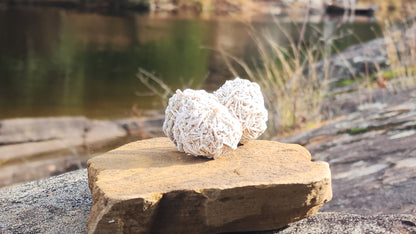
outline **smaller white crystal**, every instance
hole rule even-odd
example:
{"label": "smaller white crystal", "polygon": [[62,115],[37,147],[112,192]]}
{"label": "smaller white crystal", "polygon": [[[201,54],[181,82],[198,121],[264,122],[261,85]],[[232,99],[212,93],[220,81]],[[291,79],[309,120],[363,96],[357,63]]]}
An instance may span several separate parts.
{"label": "smaller white crystal", "polygon": [[163,125],[163,131],[177,147],[179,151],[191,154],[195,156],[205,156],[211,158],[215,158],[230,152],[232,150],[236,149],[242,135],[241,125],[238,120],[229,113],[228,109],[219,103],[217,98],[212,94],[210,94],[203,90],[195,90],[187,89],[183,91],[177,90],[175,95],[170,98],[168,106],[165,112],[165,121]]}
{"label": "smaller white crystal", "polygon": [[238,119],[241,122],[243,134],[240,143],[244,144],[250,140],[258,137],[265,131],[267,127],[266,123],[268,119],[268,113],[265,107],[264,100],[260,87],[257,83],[237,77],[236,79],[226,81],[224,85],[214,92],[214,94],[223,105],[228,108],[232,115]]}

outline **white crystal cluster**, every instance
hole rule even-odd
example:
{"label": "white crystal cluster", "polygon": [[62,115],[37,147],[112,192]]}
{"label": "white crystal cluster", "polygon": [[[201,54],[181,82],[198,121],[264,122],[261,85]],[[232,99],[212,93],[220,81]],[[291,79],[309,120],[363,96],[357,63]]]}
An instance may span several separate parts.
{"label": "white crystal cluster", "polygon": [[227,153],[237,148],[237,145],[242,135],[241,126],[237,119],[232,116],[224,106],[220,104],[215,96],[203,90],[195,90],[187,89],[182,92],[179,89],[169,100],[169,104],[165,112],[165,121],[163,127],[164,132],[177,147],[179,151],[188,153],[194,155],[200,155],[214,158]]}
{"label": "white crystal cluster", "polygon": [[267,127],[266,123],[268,119],[268,113],[264,105],[264,101],[260,87],[257,83],[248,81],[250,80],[241,79],[237,77],[235,80],[228,81],[213,94],[218,98],[218,99],[232,114],[235,117],[241,122],[243,134],[240,143],[244,144],[250,140],[258,137],[265,131]]}
{"label": "white crystal cluster", "polygon": [[215,158],[228,153],[236,149],[239,142],[244,143],[261,135],[266,130],[267,112],[264,106],[264,101],[260,88],[257,84],[244,79],[236,78],[235,80],[226,82],[223,86],[212,94],[208,93],[203,90],[195,90],[187,89],[183,91],[177,90],[175,94],[169,99],[169,103],[165,113],[165,120],[163,126],[163,131],[177,147],[179,151],[191,154],[197,156],[205,156],[211,158]]}

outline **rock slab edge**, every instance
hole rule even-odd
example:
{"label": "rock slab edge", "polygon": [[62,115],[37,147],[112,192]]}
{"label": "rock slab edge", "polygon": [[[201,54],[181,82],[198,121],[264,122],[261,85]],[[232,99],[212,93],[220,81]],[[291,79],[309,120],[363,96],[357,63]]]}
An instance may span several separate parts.
{"label": "rock slab edge", "polygon": [[[88,233],[99,233],[103,231],[148,233],[149,232],[168,232],[172,233],[189,232],[207,233],[264,230],[269,230],[282,227],[290,223],[315,214],[322,205],[331,199],[332,195],[330,173],[328,164],[321,162],[310,162],[310,155],[305,149],[293,144],[291,148],[297,150],[302,158],[309,163],[320,165],[320,170],[324,170],[321,177],[311,183],[303,182],[289,184],[269,183],[238,186],[227,188],[181,189],[158,193],[146,193],[124,199],[102,191],[97,182],[100,177],[100,173],[102,169],[92,166],[93,162],[89,162],[89,182],[93,197],[94,204],[91,210],[88,222]],[[162,138],[147,140],[149,141],[158,141]]]}

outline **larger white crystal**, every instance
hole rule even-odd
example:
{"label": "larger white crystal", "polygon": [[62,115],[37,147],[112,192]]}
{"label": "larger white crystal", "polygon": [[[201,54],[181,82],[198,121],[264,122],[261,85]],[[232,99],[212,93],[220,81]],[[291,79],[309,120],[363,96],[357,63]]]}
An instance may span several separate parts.
{"label": "larger white crystal", "polygon": [[212,94],[210,94],[203,90],[195,90],[187,89],[183,91],[177,90],[175,95],[170,98],[168,106],[165,112],[165,121],[163,125],[163,131],[177,147],[179,151],[191,154],[197,156],[204,156],[212,158],[216,158],[233,150],[236,149],[242,135],[241,125],[237,119],[231,115],[227,108],[219,103],[217,98]]}
{"label": "larger white crystal", "polygon": [[258,137],[265,131],[267,127],[266,123],[268,119],[268,113],[264,104],[264,99],[260,87],[257,83],[244,79],[237,78],[235,79],[226,81],[224,85],[214,92],[214,94],[223,105],[228,108],[232,115],[238,119],[241,122],[243,134],[240,142],[243,144],[252,139],[256,139]]}

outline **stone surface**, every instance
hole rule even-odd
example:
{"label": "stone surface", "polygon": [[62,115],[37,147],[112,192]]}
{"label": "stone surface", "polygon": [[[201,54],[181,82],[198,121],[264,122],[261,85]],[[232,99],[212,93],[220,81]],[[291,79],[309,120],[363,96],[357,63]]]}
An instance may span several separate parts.
{"label": "stone surface", "polygon": [[8,119],[0,121],[0,145],[24,143],[27,142],[36,142],[56,139],[60,139],[78,137],[83,135],[87,124],[87,119],[84,117],[52,117],[50,118],[26,118]]}
{"label": "stone surface", "polygon": [[397,214],[393,215],[384,215],[364,216],[360,215],[331,212],[324,212],[292,224],[278,231],[270,232],[268,233],[277,233],[286,234],[298,233],[296,234],[325,233],[416,233],[416,216],[412,215],[401,215]]}
{"label": "stone surface", "polygon": [[133,118],[119,119],[113,121],[118,125],[122,127],[127,131],[129,135],[140,137],[137,139],[145,139],[164,136],[163,130],[162,128],[165,117],[164,112],[159,112],[155,111],[151,113],[150,112],[150,116],[137,118]]}
{"label": "stone surface", "polygon": [[[386,49],[386,43],[384,38],[381,38],[373,40],[367,42],[351,46],[346,49],[341,53],[337,53],[332,56],[326,61],[320,61],[314,65],[314,69],[320,77],[325,77],[325,72],[328,72],[329,82],[329,87],[334,83],[343,79],[366,76],[364,75],[371,74],[377,71],[377,67],[386,68],[389,63],[389,59]],[[330,70],[325,71],[329,66]]]}
{"label": "stone surface", "polygon": [[321,210],[326,211],[334,211],[355,213],[368,215],[373,214],[404,213],[416,214],[416,100],[416,89],[394,93],[386,91],[382,93],[382,97],[375,102],[356,106],[357,111],[321,127],[284,139],[279,139],[284,142],[302,144],[312,152],[313,160],[329,162],[331,168],[334,197],[332,201]]}
{"label": "stone surface", "polygon": [[109,121],[97,120],[89,120],[85,135],[85,140],[84,144],[87,145],[98,146],[102,146],[110,142],[127,136],[126,130],[122,127],[113,122]]}
{"label": "stone surface", "polygon": [[5,167],[1,167],[0,180],[0,187],[12,185],[13,184],[22,183],[22,181],[32,181],[36,178],[47,178],[52,176],[79,169],[86,167],[86,163],[89,157],[83,157],[66,156],[62,157],[59,157],[43,159],[20,164],[13,164]]}
{"label": "stone surface", "polygon": [[[406,55],[415,48],[416,26],[414,23],[415,18],[409,19],[406,24],[398,23],[384,34],[388,37],[371,40],[367,42],[351,46],[341,52],[329,57],[327,61],[320,61],[314,64],[313,73],[325,83],[326,91],[321,110],[322,117],[325,119],[332,119],[338,116],[347,114],[357,111],[357,106],[363,103],[380,102],[380,99],[385,99],[386,90],[390,93],[395,93],[404,89],[415,86],[416,82],[416,77],[406,77],[408,75],[399,75],[404,77],[398,77],[390,78],[389,72],[399,70],[406,65],[414,60]],[[400,60],[401,65],[392,65]],[[305,70],[303,74],[307,75],[309,71]],[[392,37],[397,39],[392,41]]]}
{"label": "stone surface", "polygon": [[140,139],[163,135],[162,129],[162,125],[164,117],[157,113],[151,113],[151,118],[147,117],[123,119],[111,121],[93,120],[82,117],[32,118],[10,119],[0,120],[0,187],[32,180],[39,179],[76,169],[85,166],[88,159],[98,153],[101,153],[132,141]]}
{"label": "stone surface", "polygon": [[[356,92],[340,96],[335,100],[329,100],[334,105],[345,106],[345,117],[322,127],[286,139],[285,141],[302,143],[312,152],[313,160],[323,160],[330,163],[333,176],[332,186],[334,193],[333,199],[322,207],[320,211],[335,211],[330,213],[320,212],[313,216],[291,224],[277,231],[269,231],[265,233],[415,233],[416,193],[415,158],[416,146],[414,142],[416,113],[414,105],[416,95],[415,90],[404,92],[392,92],[388,90],[372,90],[376,94],[360,100]],[[87,228],[87,217],[92,205],[92,199],[88,188],[87,173],[84,169],[43,180],[6,188],[0,189],[0,233],[85,233]],[[147,136],[145,129],[152,128],[152,137],[161,135],[163,117],[154,122],[148,121],[143,122],[129,119],[123,120],[117,123],[130,132],[138,132]],[[350,59],[354,57],[354,53],[366,52],[360,47],[352,47]],[[383,45],[381,40],[372,45],[368,44],[365,47]],[[360,105],[371,98],[373,103]],[[338,212],[357,213],[352,215]],[[28,171],[25,167],[19,171]],[[5,168],[0,168],[1,174]],[[53,164],[47,160],[46,164]],[[338,75],[335,79],[343,77]],[[0,182],[4,181],[2,176]]]}
{"label": "stone surface", "polygon": [[[315,64],[313,70],[317,73],[318,77],[328,77],[329,88],[332,90],[338,88],[333,86],[336,82],[343,80],[354,79],[370,75],[392,65],[390,59],[399,59],[404,65],[407,61],[405,56],[406,52],[414,49],[415,45],[414,43],[416,35],[416,26],[414,19],[409,19],[405,27],[401,22],[392,27],[385,32],[385,37],[383,37],[366,42],[351,46],[339,53],[337,53],[329,57],[327,61],[320,61]],[[307,69],[303,73],[308,74]],[[347,91],[338,89],[337,91]],[[397,38],[393,40],[392,38]]]}
{"label": "stone surface", "polygon": [[0,166],[7,163],[7,164],[19,162],[26,161],[33,157],[41,155],[45,155],[61,153],[66,154],[71,154],[78,149],[83,146],[83,139],[77,137],[75,138],[63,139],[49,140],[37,142],[30,142],[23,144],[14,144],[2,146],[0,148]]}
{"label": "stone surface", "polygon": [[126,130],[115,122],[100,120],[90,120],[84,117],[49,117],[47,118],[28,118],[8,119],[0,121],[0,145],[7,145],[34,142],[42,142],[54,140],[68,140],[78,139],[82,140],[84,144],[95,144],[108,141],[116,138],[125,137],[127,134]]}
{"label": "stone surface", "polygon": [[194,157],[178,152],[175,146],[166,138],[155,138],[129,144],[92,159],[88,161],[89,182],[94,203],[89,216],[88,233],[113,232],[132,232],[191,233],[264,230],[271,230],[314,214],[326,202],[332,197],[330,173],[328,166],[325,162],[311,162],[309,152],[302,147],[269,141],[251,141],[232,153],[215,160]]}
{"label": "stone surface", "polygon": [[42,180],[11,187],[0,189],[0,233],[85,233],[87,224],[87,218],[92,202],[90,193],[88,188],[87,173],[85,169]]}
{"label": "stone surface", "polygon": [[[92,205],[92,200],[88,186],[86,168],[47,179],[6,188],[0,189],[0,233],[8,234],[11,233],[85,233],[87,229],[87,217]],[[288,225],[278,230],[253,233],[416,233],[416,216],[399,214],[389,215],[374,215],[366,216],[332,212],[318,212],[316,215]]]}

